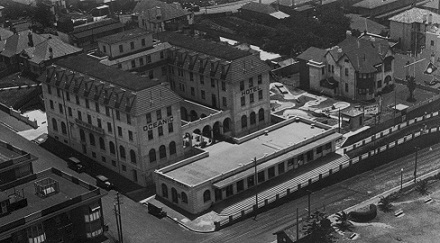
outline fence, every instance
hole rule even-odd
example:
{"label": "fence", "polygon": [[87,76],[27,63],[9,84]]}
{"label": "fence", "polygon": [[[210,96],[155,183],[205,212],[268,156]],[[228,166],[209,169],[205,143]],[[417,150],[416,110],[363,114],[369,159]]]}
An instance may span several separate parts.
{"label": "fence", "polygon": [[252,213],[261,208],[268,206],[269,204],[300,190],[304,187],[309,186],[333,174],[343,170],[361,161],[376,155],[394,147],[412,140],[420,136],[433,133],[440,132],[440,127],[436,127],[428,128],[422,131],[418,131],[400,138],[396,140],[378,148],[373,149],[368,152],[353,158],[344,161],[337,166],[332,168],[327,171],[321,172],[315,176],[299,183],[295,186],[282,191],[278,191],[275,195],[269,197],[263,198],[258,198],[258,204],[254,204],[243,209],[239,212],[228,216],[228,218],[218,221],[214,222],[216,230],[218,230]]}

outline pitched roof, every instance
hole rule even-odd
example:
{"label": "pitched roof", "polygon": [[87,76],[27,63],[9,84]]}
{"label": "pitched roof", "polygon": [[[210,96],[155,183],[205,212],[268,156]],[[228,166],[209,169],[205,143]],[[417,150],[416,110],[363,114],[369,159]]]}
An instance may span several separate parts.
{"label": "pitched roof", "polygon": [[71,45],[64,42],[58,38],[49,37],[48,39],[40,43],[34,47],[31,47],[24,50],[23,53],[27,55],[29,61],[38,64],[42,62],[47,61],[51,59],[56,59],[65,56],[73,54],[82,52],[82,49]]}
{"label": "pitched roof", "polygon": [[155,11],[150,13],[152,13],[155,17],[155,15],[158,10],[160,11],[162,20],[168,20],[191,14],[191,13],[185,10],[183,10],[179,3],[171,4],[169,4],[161,1],[155,0],[143,0],[139,2],[138,2],[134,9],[133,8],[133,13],[137,14],[153,10]]}
{"label": "pitched roof", "polygon": [[8,38],[14,34],[13,32],[9,30],[4,28],[0,28],[0,36],[1,40],[4,40]]}
{"label": "pitched roof", "polygon": [[431,11],[424,9],[416,8],[412,8],[408,10],[394,16],[388,19],[391,21],[410,24],[413,23],[423,23],[427,21],[428,21],[429,15],[432,15],[432,23],[436,23],[439,24],[440,22],[440,15]]}
{"label": "pitched roof", "polygon": [[276,9],[271,6],[267,4],[258,3],[254,2],[249,2],[241,7],[240,9],[243,9],[255,12],[266,14],[270,14],[276,12],[277,12]]}
{"label": "pitched roof", "polygon": [[350,27],[353,30],[358,30],[363,33],[366,29],[368,33],[380,34],[383,30],[385,30],[389,29],[385,26],[378,23],[367,18],[361,17],[360,15],[354,14],[348,14],[345,16],[349,17],[351,22]]}
{"label": "pitched roof", "polygon": [[298,56],[297,55],[297,59],[300,59],[308,61],[311,60],[318,62],[323,62],[325,58],[324,57],[327,50],[314,47],[311,47],[309,48]]}
{"label": "pitched roof", "polygon": [[246,51],[242,51],[228,45],[212,42],[206,40],[198,39],[185,35],[174,32],[164,32],[156,33],[156,37],[163,42],[167,42],[172,45],[195,51],[226,60],[230,61],[250,55],[252,55],[251,53]]}
{"label": "pitched roof", "polygon": [[387,1],[381,0],[365,0],[360,2],[359,2],[353,5],[353,7],[357,7],[369,9],[373,9],[384,5],[390,4],[394,2],[400,1],[402,0],[385,0]]}
{"label": "pitched roof", "polygon": [[37,45],[45,40],[45,38],[29,30],[26,30],[13,35],[8,38],[5,43],[4,48],[1,52],[1,56],[11,57],[19,53],[30,46],[29,39],[28,35],[31,34],[33,42],[33,46]]}
{"label": "pitched roof", "polygon": [[91,23],[86,23],[81,25],[75,26],[73,32],[71,33],[77,33],[86,31],[101,27],[103,26],[110,25],[117,23],[119,23],[119,21],[109,18],[98,21],[90,22]]}
{"label": "pitched roof", "polygon": [[145,36],[149,34],[150,34],[150,32],[143,29],[138,28],[134,28],[136,29],[133,29],[125,31],[111,35],[100,38],[98,41],[104,43],[108,44],[112,44],[116,43],[133,39],[141,36]]}
{"label": "pitched roof", "polygon": [[356,71],[363,73],[367,73],[376,72],[377,70],[375,66],[382,63],[384,58],[390,49],[388,42],[385,40],[374,38],[376,39],[359,39],[355,37],[350,36],[336,46],[332,48],[328,51],[334,58],[337,62],[344,57],[348,58]]}

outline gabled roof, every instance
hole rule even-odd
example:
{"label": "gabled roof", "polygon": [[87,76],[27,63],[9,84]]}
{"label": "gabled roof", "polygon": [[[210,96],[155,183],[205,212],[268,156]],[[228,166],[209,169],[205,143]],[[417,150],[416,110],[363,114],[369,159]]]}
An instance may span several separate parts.
{"label": "gabled roof", "polygon": [[42,62],[47,61],[51,59],[55,59],[73,54],[82,52],[82,49],[71,45],[64,42],[58,38],[53,38],[51,37],[46,40],[33,47],[28,48],[23,51],[23,54],[27,55],[29,61],[38,64]]}
{"label": "gabled roof", "polygon": [[241,7],[240,9],[243,9],[255,12],[266,14],[268,14],[268,15],[272,13],[277,12],[276,9],[271,6],[267,4],[258,3],[254,2],[249,2]]}
{"label": "gabled roof", "polygon": [[226,60],[230,61],[233,60],[250,55],[252,55],[251,53],[246,51],[242,51],[228,45],[212,42],[206,40],[198,39],[185,35],[167,31],[168,32],[161,32],[156,34],[156,37],[163,42],[167,42],[172,45],[195,51]]}
{"label": "gabled roof", "polygon": [[172,19],[191,14],[191,13],[185,10],[183,10],[179,3],[173,4],[169,4],[161,1],[155,0],[143,0],[139,2],[138,2],[133,11],[133,13],[138,14],[149,11],[155,16],[156,16],[155,10],[156,11],[160,11],[161,15],[161,20],[168,20]]}
{"label": "gabled roof", "polygon": [[0,28],[0,36],[1,40],[4,40],[8,38],[14,34],[13,32],[9,30],[4,28]]}
{"label": "gabled roof", "polygon": [[25,49],[31,47],[29,41],[29,36],[28,38],[29,33],[31,34],[33,42],[33,46],[37,45],[45,40],[45,38],[29,30],[26,30],[13,35],[8,38],[5,43],[4,48],[1,52],[1,56],[11,57],[21,52]]}
{"label": "gabled roof", "polygon": [[137,38],[137,37],[144,36],[145,36],[151,33],[150,32],[143,29],[138,28],[134,28],[136,29],[133,29],[118,33],[100,38],[98,41],[104,43],[108,44],[112,44]]}
{"label": "gabled roof", "polygon": [[416,8],[412,8],[408,10],[389,18],[390,21],[395,21],[395,22],[411,24],[412,23],[424,23],[430,19],[429,15],[432,15],[432,23],[436,23],[439,24],[440,22],[440,15],[431,11],[424,9]]}
{"label": "gabled roof", "polygon": [[314,47],[311,47],[309,48],[298,56],[297,55],[297,59],[301,59],[307,61],[312,60],[318,62],[322,62],[326,59],[324,57],[327,51],[327,50]]}

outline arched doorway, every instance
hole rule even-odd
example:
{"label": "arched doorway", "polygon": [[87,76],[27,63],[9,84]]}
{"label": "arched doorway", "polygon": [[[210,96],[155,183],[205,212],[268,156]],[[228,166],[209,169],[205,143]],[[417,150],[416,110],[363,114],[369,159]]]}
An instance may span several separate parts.
{"label": "arched doorway", "polygon": [[188,118],[188,113],[185,107],[182,107],[180,108],[181,112],[181,119],[185,121],[189,121]]}
{"label": "arched doorway", "polygon": [[218,122],[218,121],[214,123],[213,128],[213,134],[214,140],[220,139],[221,137],[220,122]]}
{"label": "arched doorway", "polygon": [[223,122],[223,133],[229,132],[230,130],[231,119],[230,118],[226,118]]}
{"label": "arched doorway", "polygon": [[196,111],[192,110],[190,112],[190,121],[194,121],[198,119],[198,115]]}
{"label": "arched doorway", "polygon": [[173,187],[171,190],[172,198],[172,202],[177,203],[178,203],[178,195],[177,190]]}
{"label": "arched doorway", "polygon": [[203,136],[208,138],[212,139],[211,132],[211,127],[208,125],[206,125],[203,129],[202,134]]}

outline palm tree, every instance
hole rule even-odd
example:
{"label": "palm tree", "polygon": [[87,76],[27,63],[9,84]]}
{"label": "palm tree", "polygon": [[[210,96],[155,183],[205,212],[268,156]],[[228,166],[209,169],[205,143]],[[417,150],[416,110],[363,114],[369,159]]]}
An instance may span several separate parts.
{"label": "palm tree", "polygon": [[335,217],[337,222],[335,225],[336,228],[343,232],[348,231],[352,232],[352,230],[354,227],[352,223],[350,222],[348,214],[344,211],[342,211],[337,213],[336,212]]}
{"label": "palm tree", "polygon": [[324,213],[318,211],[314,212],[316,213],[311,214],[305,225],[303,227],[303,232],[306,236],[302,240],[301,242],[312,243],[317,243],[315,242],[324,243],[331,243],[335,242],[335,236],[332,234],[334,230],[331,226],[331,222]]}
{"label": "palm tree", "polygon": [[428,194],[429,190],[428,192],[428,181],[426,180],[422,180],[418,182],[416,186],[415,190],[421,194],[424,195]]}
{"label": "palm tree", "polygon": [[393,205],[391,202],[391,199],[389,197],[385,197],[381,196],[378,205],[379,209],[383,211],[384,212],[388,212],[392,211]]}
{"label": "palm tree", "polygon": [[408,99],[406,100],[410,101],[414,101],[415,100],[414,96],[414,92],[416,88],[416,84],[415,77],[411,76],[408,76],[406,77],[407,81],[407,86],[410,93],[410,95]]}

